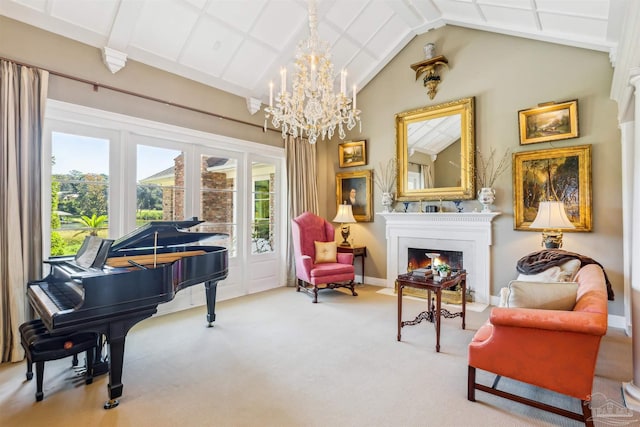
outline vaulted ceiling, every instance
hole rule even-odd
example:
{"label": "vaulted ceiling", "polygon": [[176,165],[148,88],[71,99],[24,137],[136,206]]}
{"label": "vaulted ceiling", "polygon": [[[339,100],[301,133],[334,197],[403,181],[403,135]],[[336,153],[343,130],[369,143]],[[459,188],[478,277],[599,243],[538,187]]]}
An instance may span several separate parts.
{"label": "vaulted ceiling", "polygon": [[[129,58],[247,98],[267,101],[269,81],[278,79],[280,66],[287,65],[291,70],[297,43],[308,36],[307,2],[303,0],[0,0],[0,14],[95,47],[102,51],[113,73]],[[415,36],[445,25],[455,25],[601,51],[608,52],[614,61],[626,0],[319,0],[318,5],[319,37],[331,44],[335,70],[348,69],[348,82],[362,88]]]}

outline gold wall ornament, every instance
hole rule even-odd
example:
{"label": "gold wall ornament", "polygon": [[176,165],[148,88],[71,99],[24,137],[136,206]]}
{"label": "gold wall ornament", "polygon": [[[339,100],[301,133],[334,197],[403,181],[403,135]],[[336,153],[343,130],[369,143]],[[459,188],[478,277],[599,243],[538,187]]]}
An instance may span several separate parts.
{"label": "gold wall ornament", "polygon": [[427,87],[430,99],[434,98],[437,91],[437,88],[441,80],[439,73],[439,67],[448,67],[448,61],[443,55],[438,56],[415,63],[410,66],[416,72],[416,81],[423,74],[425,74],[423,81],[424,86]]}

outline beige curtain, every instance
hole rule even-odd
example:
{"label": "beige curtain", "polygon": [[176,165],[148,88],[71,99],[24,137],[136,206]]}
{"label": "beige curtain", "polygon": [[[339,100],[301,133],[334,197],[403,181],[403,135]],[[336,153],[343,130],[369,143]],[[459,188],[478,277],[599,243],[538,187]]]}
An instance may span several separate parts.
{"label": "beige curtain", "polygon": [[316,150],[315,144],[310,144],[307,139],[295,138],[288,136],[285,141],[288,188],[288,209],[287,232],[287,286],[295,286],[295,264],[291,239],[291,219],[306,211],[318,214],[319,210],[317,185]]}
{"label": "beige curtain", "polygon": [[420,166],[421,170],[421,175],[422,179],[421,188],[434,188],[434,184],[431,169],[432,169],[431,165],[422,165]]}
{"label": "beige curtain", "polygon": [[26,299],[26,281],[40,278],[42,273],[41,168],[41,151],[42,127],[48,83],[49,72],[18,65],[8,61],[0,60],[0,271],[0,345],[2,362],[22,360],[24,356],[18,330],[19,325],[28,319],[28,303]]}

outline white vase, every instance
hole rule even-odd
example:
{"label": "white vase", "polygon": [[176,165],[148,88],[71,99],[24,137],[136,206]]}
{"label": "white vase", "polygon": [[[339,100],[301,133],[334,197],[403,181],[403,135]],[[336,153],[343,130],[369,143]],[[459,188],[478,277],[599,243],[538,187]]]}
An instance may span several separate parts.
{"label": "white vase", "polygon": [[482,212],[491,212],[490,206],[494,203],[495,199],[495,189],[487,187],[482,187],[478,192],[478,198],[477,200],[481,203],[483,207]]}
{"label": "white vase", "polygon": [[435,44],[433,43],[428,43],[423,46],[425,58],[426,60],[431,59],[434,57],[435,49]]}
{"label": "white vase", "polygon": [[392,207],[394,199],[393,194],[394,193],[384,192],[382,195],[382,204],[386,213],[392,212]]}

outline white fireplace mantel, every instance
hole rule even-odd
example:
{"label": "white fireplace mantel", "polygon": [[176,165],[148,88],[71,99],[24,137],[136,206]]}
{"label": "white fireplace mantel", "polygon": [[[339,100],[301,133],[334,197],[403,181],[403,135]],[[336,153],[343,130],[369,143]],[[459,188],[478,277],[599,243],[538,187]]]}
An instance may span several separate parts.
{"label": "white fireplace mantel", "polygon": [[387,287],[393,288],[396,276],[407,272],[408,258],[408,248],[427,248],[436,250],[459,251],[463,253],[463,265],[467,273],[468,288],[474,290],[474,302],[490,304],[490,273],[491,267],[492,221],[500,212],[436,213],[376,213],[385,218],[386,224],[387,254]]}

